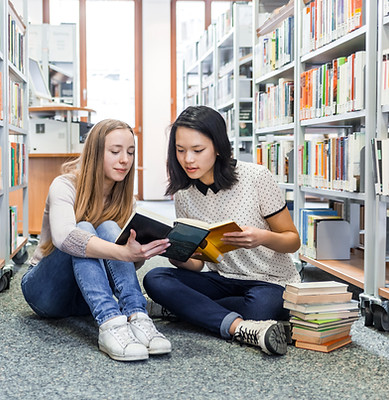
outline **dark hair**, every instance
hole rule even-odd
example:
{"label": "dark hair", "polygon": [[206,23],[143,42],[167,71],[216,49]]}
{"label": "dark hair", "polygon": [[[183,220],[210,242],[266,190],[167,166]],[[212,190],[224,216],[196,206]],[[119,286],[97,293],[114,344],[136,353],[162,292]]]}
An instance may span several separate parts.
{"label": "dark hair", "polygon": [[195,180],[190,179],[177,160],[176,151],[176,132],[178,127],[186,127],[197,131],[203,134],[212,140],[215,150],[218,154],[214,165],[214,184],[216,189],[230,189],[238,180],[236,174],[235,167],[232,162],[231,155],[231,145],[227,133],[225,121],[219,113],[210,107],[202,106],[190,106],[183,111],[172,125],[171,128],[168,146],[167,169],[169,180],[168,186],[166,190],[166,195],[174,195],[178,190],[185,189],[195,184]]}

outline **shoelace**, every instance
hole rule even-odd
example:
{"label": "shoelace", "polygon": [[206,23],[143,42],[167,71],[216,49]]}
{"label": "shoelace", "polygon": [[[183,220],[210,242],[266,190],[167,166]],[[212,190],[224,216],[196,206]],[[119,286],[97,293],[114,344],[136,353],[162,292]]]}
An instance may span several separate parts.
{"label": "shoelace", "polygon": [[129,334],[126,324],[122,326],[120,326],[111,328],[111,332],[112,334],[119,342],[124,347],[131,343],[136,341],[136,338]]}
{"label": "shoelace", "polygon": [[259,344],[258,337],[258,332],[255,330],[251,330],[247,328],[240,328],[239,331],[234,334],[233,339],[235,339],[241,342],[241,343],[244,342],[252,344],[257,345]]}
{"label": "shoelace", "polygon": [[148,336],[148,340],[154,338],[152,337],[163,336],[160,332],[158,332],[151,319],[149,318],[141,318],[143,319],[136,320],[133,322],[141,328],[144,333]]}

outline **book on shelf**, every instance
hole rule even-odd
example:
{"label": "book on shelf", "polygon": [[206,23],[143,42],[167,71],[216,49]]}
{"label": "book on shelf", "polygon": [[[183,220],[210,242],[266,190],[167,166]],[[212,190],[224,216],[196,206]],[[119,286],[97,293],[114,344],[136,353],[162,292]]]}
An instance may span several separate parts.
{"label": "book on shelf", "polygon": [[329,43],[346,35],[347,33],[359,28],[365,23],[365,2],[362,0],[344,1],[340,1],[333,5],[330,1],[323,2],[322,0],[314,0],[310,1],[304,1],[305,5],[302,15],[302,53],[303,55],[319,48]]}
{"label": "book on shelf", "polygon": [[360,110],[364,108],[366,53],[365,51],[358,51],[347,56],[331,60],[331,61],[302,72],[300,75],[301,89],[299,96],[299,107],[300,119],[309,119],[316,118]]}
{"label": "book on shelf", "polygon": [[322,344],[311,343],[298,340],[296,340],[295,345],[298,349],[299,348],[318,351],[325,352],[327,353],[342,347],[350,343],[352,343],[351,336],[347,335],[342,338],[332,340],[332,341]]}
{"label": "book on shelf", "polygon": [[361,190],[361,182],[363,170],[362,166],[365,137],[365,131],[354,132],[346,136],[342,136],[340,131],[338,137],[332,137],[328,138],[323,135],[314,139],[306,140],[297,149],[298,184],[301,186],[307,186],[315,188],[335,190],[340,190],[353,192]]}
{"label": "book on shelf", "polygon": [[351,300],[352,296],[351,292],[338,293],[330,294],[314,294],[310,295],[302,294],[289,293],[287,288],[283,293],[283,299],[289,302],[297,304],[306,304],[329,303],[342,303]]}
{"label": "book on shelf", "polygon": [[145,244],[158,239],[168,238],[171,244],[162,255],[162,256],[181,261],[186,261],[191,257],[216,263],[220,262],[223,258],[224,253],[237,249],[235,247],[224,243],[221,239],[226,232],[241,231],[241,228],[233,221],[225,221],[213,224],[208,224],[202,221],[184,218],[179,218],[173,221],[158,214],[142,208],[138,207],[132,214],[116,239],[115,243],[122,245],[126,243],[130,235],[131,228],[136,232],[136,239],[140,244]]}
{"label": "book on shelf", "polygon": [[15,251],[17,247],[17,239],[18,235],[17,228],[17,206],[15,205],[11,205],[9,206],[10,224],[10,249],[11,253]]}
{"label": "book on shelf", "polygon": [[313,209],[304,208],[300,209],[300,227],[299,232],[300,230],[301,240],[302,246],[306,246],[308,243],[308,216],[311,215],[326,215],[324,216],[338,215],[336,211],[331,208],[321,208]]}
{"label": "book on shelf", "polygon": [[270,141],[264,141],[257,144],[257,164],[261,164],[268,168],[275,178],[277,182],[284,183],[289,182],[289,167],[291,164],[289,161],[289,154],[293,147],[293,140],[287,136],[276,142]]}
{"label": "book on shelf", "polygon": [[334,303],[312,304],[297,304],[289,302],[284,300],[284,308],[294,311],[305,313],[324,313],[342,311],[353,311],[358,310],[358,301],[352,300],[342,303]]}
{"label": "book on shelf", "polygon": [[307,282],[291,283],[286,285],[286,290],[290,293],[309,295],[316,294],[327,294],[342,293],[347,292],[348,286],[347,284],[335,281],[322,281],[318,282]]}
{"label": "book on shelf", "polygon": [[325,208],[323,209],[300,209],[300,225],[301,245],[300,252],[309,257],[320,260],[331,259],[350,259],[350,223],[337,216],[337,212],[331,208]]}
{"label": "book on shelf", "polygon": [[355,310],[351,310],[326,312],[316,312],[306,313],[294,310],[290,310],[290,315],[297,317],[302,320],[306,320],[312,322],[324,320],[330,320],[342,318],[346,319],[350,318],[359,317],[359,309]]}
{"label": "book on shelf", "polygon": [[383,139],[382,142],[382,194],[388,196],[389,196],[389,139]]}
{"label": "book on shelf", "polygon": [[376,194],[389,195],[389,138],[380,139],[376,138],[371,139],[371,144],[373,163],[373,172]]}
{"label": "book on shelf", "polygon": [[382,192],[382,184],[381,186],[382,178],[382,163],[381,140],[373,138],[372,140],[371,138],[371,144],[373,164],[373,177],[375,189],[376,194],[381,194]]}

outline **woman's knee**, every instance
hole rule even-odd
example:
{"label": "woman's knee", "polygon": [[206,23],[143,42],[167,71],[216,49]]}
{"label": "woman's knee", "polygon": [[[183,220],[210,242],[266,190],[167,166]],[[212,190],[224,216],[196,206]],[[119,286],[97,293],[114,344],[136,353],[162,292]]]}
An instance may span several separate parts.
{"label": "woman's knee", "polygon": [[117,223],[114,221],[108,220],[110,221],[105,221],[100,224],[96,229],[96,232],[99,237],[107,241],[114,242],[118,236],[121,231],[121,230]]}
{"label": "woman's knee", "polygon": [[161,280],[163,281],[167,278],[170,268],[162,267],[156,267],[147,272],[145,276],[144,275],[143,284],[145,289],[148,293],[155,290],[156,289],[161,288]]}
{"label": "woman's knee", "polygon": [[90,222],[85,221],[81,221],[77,223],[77,226],[78,228],[91,233],[96,234],[96,231],[94,227]]}

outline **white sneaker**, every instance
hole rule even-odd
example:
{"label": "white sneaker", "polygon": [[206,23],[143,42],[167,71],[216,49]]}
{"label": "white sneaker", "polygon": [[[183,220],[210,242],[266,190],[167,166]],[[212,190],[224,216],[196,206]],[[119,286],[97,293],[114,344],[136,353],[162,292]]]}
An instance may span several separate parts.
{"label": "white sneaker", "polygon": [[128,323],[132,331],[135,336],[143,345],[147,347],[149,354],[165,354],[171,352],[171,344],[169,340],[162,334],[157,330],[152,321],[150,317],[146,314],[141,312],[136,312]]}
{"label": "white sneaker", "polygon": [[285,354],[287,350],[287,346],[286,337],[283,324],[273,320],[261,321],[243,320],[236,328],[233,338],[243,343],[258,346],[267,354],[272,355],[272,354],[281,355]]}
{"label": "white sneaker", "polygon": [[104,323],[99,328],[99,336],[98,341],[99,349],[109,355],[113,359],[121,361],[128,361],[143,360],[148,358],[148,351],[146,347],[135,338],[131,330],[128,329],[127,317],[123,315],[111,319]]}

